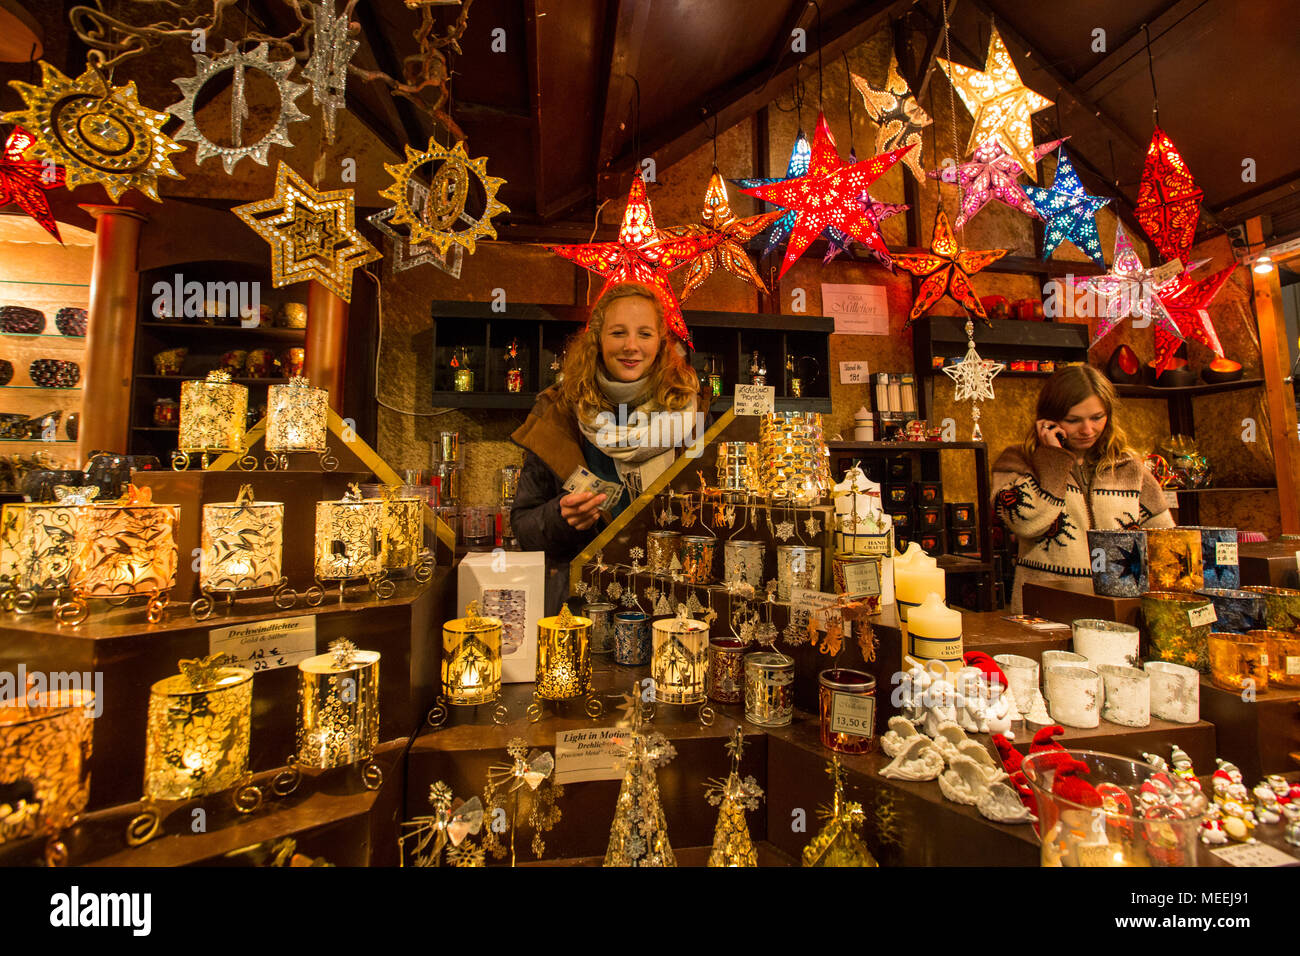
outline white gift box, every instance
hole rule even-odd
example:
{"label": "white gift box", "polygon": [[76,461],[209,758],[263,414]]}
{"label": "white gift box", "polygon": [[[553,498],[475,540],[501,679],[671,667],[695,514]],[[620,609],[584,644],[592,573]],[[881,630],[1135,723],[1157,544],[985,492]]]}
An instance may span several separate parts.
{"label": "white gift box", "polygon": [[503,621],[502,644],[502,674],[504,683],[535,681],[537,648],[537,623],[544,614],[545,590],[545,556],[543,552],[519,552],[498,550],[493,552],[471,552],[462,559],[458,573],[457,606],[462,614],[469,601],[479,601],[480,615],[499,618]]}

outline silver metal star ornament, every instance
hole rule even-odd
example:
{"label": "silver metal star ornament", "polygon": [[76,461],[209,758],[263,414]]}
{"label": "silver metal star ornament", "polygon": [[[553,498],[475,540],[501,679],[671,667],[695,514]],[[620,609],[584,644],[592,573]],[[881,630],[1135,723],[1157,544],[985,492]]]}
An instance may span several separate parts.
{"label": "silver metal star ornament", "polygon": [[361,43],[348,32],[350,25],[346,16],[334,16],[334,0],[324,0],[311,5],[312,15],[312,52],[303,70],[303,76],[311,84],[314,103],[321,107],[324,121],[326,143],[334,144],[336,132],[335,123],[337,110],[345,107],[345,93],[348,64]]}

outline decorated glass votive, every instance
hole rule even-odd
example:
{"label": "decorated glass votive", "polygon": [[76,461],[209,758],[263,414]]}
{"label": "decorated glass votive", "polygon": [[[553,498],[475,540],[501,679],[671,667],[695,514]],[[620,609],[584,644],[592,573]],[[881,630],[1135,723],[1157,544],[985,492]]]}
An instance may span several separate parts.
{"label": "decorated glass votive", "polygon": [[830,487],[828,450],[824,438],[820,413],[778,412],[763,415],[760,421],[759,462],[759,482],[764,494],[774,499],[806,503],[817,501],[827,493]]}
{"label": "decorated glass votive", "polygon": [[176,538],[180,509],[178,505],[152,504],[150,489],[129,485],[120,501],[98,502],[83,509],[78,524],[76,538],[77,551],[70,583],[83,597],[110,598],[162,593],[174,586],[178,565]]}
{"label": "decorated glass votive", "polygon": [[1239,589],[1207,587],[1196,593],[1207,598],[1213,603],[1217,620],[1215,630],[1221,632],[1245,633],[1252,630],[1264,628],[1266,624],[1266,609],[1264,596],[1255,592]]}
{"label": "decorated glass votive", "polygon": [[354,483],[340,500],[318,501],[316,508],[315,551],[315,575],[320,580],[339,580],[376,575],[384,568],[383,530],[384,502],[382,498],[362,498],[358,487]]}
{"label": "decorated glass votive", "polygon": [[1157,659],[1191,666],[1202,672],[1209,672],[1207,640],[1215,617],[1214,607],[1208,598],[1186,593],[1154,591],[1141,596],[1141,611],[1148,638],[1150,655]]}
{"label": "decorated glass votive", "polygon": [[745,658],[745,719],[762,726],[785,726],[791,724],[794,708],[793,697],[794,659],[780,652],[764,651],[748,654]]}
{"label": "decorated glass votive", "polygon": [[572,615],[565,604],[558,615],[538,620],[538,650],[535,691],[541,700],[564,701],[584,696],[591,687],[590,619]]}
{"label": "decorated glass votive", "polygon": [[724,582],[729,584],[744,582],[753,586],[757,592],[762,590],[766,546],[764,542],[738,539],[731,539],[724,542]]}
{"label": "decorated glass votive", "polygon": [[443,694],[450,704],[458,706],[476,706],[494,701],[501,693],[503,623],[499,618],[481,615],[478,602],[471,601],[467,607],[465,617],[444,621],[442,631],[441,681]]}
{"label": "decorated glass votive", "polygon": [[1139,650],[1140,634],[1137,627],[1112,621],[1096,619],[1079,619],[1071,624],[1074,651],[1086,658],[1089,664],[1095,668],[1101,665],[1136,666],[1140,664]]}
{"label": "decorated glass votive", "polygon": [[651,668],[655,700],[660,703],[686,705],[705,701],[708,656],[709,628],[705,622],[683,617],[662,618],[653,622],[653,644]]}
{"label": "decorated glass votive", "polygon": [[1282,630],[1300,630],[1300,590],[1284,588],[1250,585],[1240,589],[1261,595],[1264,599],[1266,623],[1267,629]]}
{"label": "decorated glass votive", "polygon": [[729,704],[741,703],[744,698],[744,660],[747,644],[738,638],[726,636],[712,638],[709,643],[708,684],[708,698],[718,703]]}
{"label": "decorated glass votive", "polygon": [[1264,640],[1267,657],[1267,670],[1270,685],[1277,687],[1295,688],[1300,687],[1300,635],[1292,631],[1268,630],[1251,630],[1248,636]]}
{"label": "decorated glass votive", "polygon": [[[0,515],[0,579],[18,592],[29,592],[34,596],[45,591],[57,590],[68,586],[73,567],[77,523],[81,512],[81,506],[73,503],[29,503],[15,502],[5,504]],[[75,498],[70,500],[84,501],[89,499]]]}
{"label": "decorated glass votive", "polygon": [[1103,683],[1104,701],[1101,714],[1102,719],[1121,726],[1144,727],[1150,725],[1150,676],[1146,671],[1126,665],[1103,664],[1096,668],[1100,673]]}
{"label": "decorated glass votive", "polygon": [[251,485],[245,484],[240,489],[235,501],[204,504],[203,511],[199,575],[201,591],[223,593],[277,586],[282,580],[282,542],[284,506],[281,502],[255,501]]}
{"label": "decorated glass votive", "polygon": [[1163,661],[1147,661],[1143,668],[1151,677],[1150,695],[1152,715],[1159,719],[1180,723],[1191,724],[1199,721],[1199,698],[1200,676],[1196,669],[1182,665]]}
{"label": "decorated glass votive", "polygon": [[716,461],[718,484],[722,491],[731,492],[761,494],[761,490],[758,485],[759,463],[760,459],[758,443],[749,442],[720,442],[717,446],[717,456]]}
{"label": "decorated glass votive", "polygon": [[181,384],[181,393],[178,440],[178,454],[235,452],[242,453],[247,421],[248,391],[246,386],[232,383],[229,371],[216,370],[208,373],[204,381],[186,381]]}
{"label": "decorated glass votive", "polygon": [[1147,530],[1148,572],[1149,586],[1152,591],[1172,591],[1195,592],[1205,586],[1200,532],[1193,528],[1164,528]]}
{"label": "decorated glass votive", "polygon": [[652,573],[659,575],[670,575],[673,558],[680,560],[681,535],[678,531],[649,531],[647,538],[647,546],[648,564]]}
{"label": "decorated glass votive", "polygon": [[1240,587],[1240,570],[1238,560],[1238,542],[1237,529],[1222,527],[1190,526],[1188,530],[1195,530],[1200,533],[1202,548],[1202,560],[1205,588],[1235,589]]}
{"label": "decorated glass votive", "polygon": [[840,668],[823,671],[819,676],[819,701],[820,739],[823,746],[840,753],[859,754],[870,752],[875,744],[875,679],[872,675],[854,670]]}
{"label": "decorated glass votive", "polygon": [[708,584],[713,582],[713,565],[718,539],[710,536],[683,536],[681,540],[680,559],[684,581],[691,584]]}
{"label": "decorated glass votive", "polygon": [[1001,654],[994,656],[994,661],[999,665],[1007,679],[1014,700],[1022,720],[1026,718],[1034,700],[1034,696],[1039,690],[1039,662],[1021,655]]}
{"label": "decorated glass votive", "polygon": [[614,614],[614,647],[615,663],[624,666],[643,666],[650,663],[652,645],[650,619],[646,613],[639,611],[625,611]]}
{"label": "decorated glass votive", "polygon": [[1257,632],[1250,634],[1239,634],[1214,632],[1209,635],[1208,641],[1211,681],[1216,687],[1237,692],[1248,688],[1257,691],[1268,690],[1268,654],[1266,642]]}
{"label": "decorated glass votive", "polygon": [[379,652],[358,649],[348,639],[331,641],[329,653],[314,656],[299,662],[297,734],[297,759],[303,766],[319,769],[339,767],[370,758],[377,746],[379,733]]}
{"label": "decorated glass votive", "polygon": [[1089,530],[1087,534],[1092,563],[1092,577],[1094,592],[1099,595],[1114,597],[1137,597],[1148,590],[1148,557],[1146,532],[1142,530],[1111,530],[1105,531]]}
{"label": "decorated glass votive", "polygon": [[180,673],[152,684],[148,708],[144,789],[147,800],[185,800],[234,787],[248,773],[253,671],[222,665],[220,656],[180,662]]}
{"label": "decorated glass votive", "polygon": [[91,691],[78,689],[43,693],[19,693],[0,703],[0,780],[11,793],[0,800],[0,845],[28,837],[42,831],[55,831],[68,827],[87,805],[90,781],[87,763],[91,754],[95,696]]}
{"label": "decorated glass votive", "polygon": [[1087,665],[1070,662],[1053,664],[1046,668],[1047,697],[1052,718],[1059,723],[1071,727],[1087,729],[1099,727],[1103,690],[1102,679],[1098,672]]}
{"label": "decorated glass votive", "polygon": [[328,419],[328,392],[324,389],[311,387],[307,378],[299,376],[290,379],[288,385],[272,385],[268,387],[265,449],[274,454],[301,453],[322,453],[327,449]]}
{"label": "decorated glass votive", "polygon": [[592,621],[591,636],[591,652],[595,654],[612,653],[614,649],[614,628],[613,617],[616,607],[613,603],[599,601],[587,603],[584,607],[584,615]]}
{"label": "decorated glass votive", "polygon": [[1088,660],[1083,655],[1068,651],[1054,650],[1046,650],[1040,655],[1041,665],[1039,673],[1042,681],[1042,693],[1046,702],[1048,698],[1050,689],[1047,682],[1047,669],[1056,664],[1076,664],[1088,666]]}
{"label": "decorated glass votive", "polygon": [[777,600],[789,603],[794,588],[820,590],[822,574],[822,552],[820,548],[798,545],[778,545],[777,550]]}

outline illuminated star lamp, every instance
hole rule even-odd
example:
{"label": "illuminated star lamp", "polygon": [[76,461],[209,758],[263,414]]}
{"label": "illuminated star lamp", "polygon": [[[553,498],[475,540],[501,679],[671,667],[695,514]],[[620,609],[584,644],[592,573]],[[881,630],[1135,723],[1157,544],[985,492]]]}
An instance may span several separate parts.
{"label": "illuminated star lamp", "polygon": [[696,256],[718,244],[724,237],[722,232],[707,236],[668,237],[656,227],[643,179],[638,175],[633,179],[617,241],[570,245],[544,246],[550,251],[573,262],[606,279],[600,295],[613,286],[628,281],[644,283],[659,292],[664,308],[666,325],[672,334],[689,346],[691,339],[682,316],[679,302],[667,278],[668,274],[692,261]]}
{"label": "illuminated star lamp", "polygon": [[945,212],[941,205],[937,210],[929,253],[908,253],[894,255],[894,263],[905,271],[922,278],[921,285],[905,326],[910,327],[913,322],[928,311],[946,294],[991,327],[986,311],[975,294],[969,278],[1007,254],[1006,249],[984,250],[960,250]]}
{"label": "illuminated star lamp", "polygon": [[1233,263],[1203,280],[1192,281],[1186,271],[1161,287],[1157,294],[1170,320],[1169,324],[1157,323],[1154,334],[1155,342],[1155,356],[1154,365],[1157,376],[1172,364],[1177,347],[1187,338],[1194,339],[1212,350],[1216,356],[1223,357],[1224,353],[1208,312],[1208,306],[1229,278],[1237,266]]}
{"label": "illuminated star lamp", "polygon": [[1044,260],[1050,257],[1062,241],[1068,240],[1087,255],[1100,267],[1105,265],[1095,219],[1096,212],[1110,202],[1109,198],[1092,196],[1087,194],[1064,148],[1060,148],[1052,187],[1044,188],[1026,184],[1023,188],[1038,212],[1047,222],[1044,235]]}
{"label": "illuminated star lamp", "polygon": [[[750,178],[733,180],[733,184],[746,191],[759,187],[789,181],[807,174],[811,157],[811,146],[801,128],[796,137],[788,163],[785,178]],[[795,211],[784,211],[769,231],[764,255],[770,255],[786,241],[794,225],[797,215]]]}
{"label": "illuminated star lamp", "polygon": [[1164,131],[1156,126],[1145,160],[1135,210],[1137,219],[1164,258],[1187,261],[1199,216],[1200,202],[1204,194],[1197,186],[1181,154]]}
{"label": "illuminated star lamp", "polygon": [[966,152],[970,153],[980,145],[995,139],[999,139],[1031,179],[1036,181],[1035,161],[1033,155],[1032,114],[1053,105],[1051,101],[1023,85],[1010,55],[998,31],[995,27],[991,32],[984,72],[940,58],[935,60],[951,81],[962,101],[974,118],[972,133]]}
{"label": "illuminated star lamp", "polygon": [[1100,317],[1090,347],[1095,346],[1126,317],[1135,316],[1159,323],[1169,321],[1167,313],[1157,294],[1159,286],[1152,277],[1158,270],[1144,268],[1128,236],[1121,227],[1117,228],[1113,259],[1109,272],[1105,275],[1084,280],[1080,285],[1084,290],[1095,294],[1103,303],[1104,315]]}
{"label": "illuminated star lamp", "polygon": [[65,176],[63,168],[35,160],[25,160],[22,155],[35,143],[35,137],[21,127],[16,127],[6,140],[0,160],[0,206],[14,203],[58,241],[62,242],[57,223],[44,192],[65,185]]}
{"label": "illuminated star lamp", "polygon": [[[858,198],[868,218],[879,232],[881,222],[888,217],[899,214],[910,208],[908,204],[885,203],[877,200],[865,192]],[[851,242],[850,238],[841,234],[841,238],[828,240],[827,251],[822,264],[828,263],[841,253],[846,251]],[[884,265],[888,266],[888,261],[881,260]]]}
{"label": "illuminated star lamp", "polygon": [[[928,176],[946,183],[959,185],[961,193],[961,209],[953,227],[961,230],[990,200],[995,200],[1020,211],[1033,218],[1040,218],[1032,200],[1027,195],[1017,179],[1022,172],[1020,164],[1006,150],[1000,141],[994,140],[976,147],[971,161],[928,172]],[[1035,146],[1033,153],[1035,163],[1061,145],[1065,140],[1059,139]]]}
{"label": "illuminated star lamp", "polygon": [[915,150],[905,156],[904,161],[918,180],[925,179],[921,163],[923,129],[934,122],[920,106],[905,80],[899,74],[896,56],[891,54],[885,85],[877,88],[862,76],[850,73],[851,80],[862,97],[869,116],[878,125],[874,151],[878,154],[902,147],[916,146]]}

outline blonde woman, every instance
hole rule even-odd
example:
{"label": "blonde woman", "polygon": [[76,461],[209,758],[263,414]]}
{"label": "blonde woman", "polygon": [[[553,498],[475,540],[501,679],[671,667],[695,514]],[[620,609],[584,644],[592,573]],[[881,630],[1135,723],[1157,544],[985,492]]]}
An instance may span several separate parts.
{"label": "blonde woman", "polygon": [[1011,600],[1012,613],[1021,613],[1024,581],[1051,582],[1091,579],[1091,562],[1086,531],[1174,526],[1162,490],[1137,453],[1131,449],[1116,416],[1116,397],[1112,384],[1090,365],[1062,368],[1044,383],[1037,402],[1036,420],[1022,445],[1007,448],[993,465],[994,510],[1019,540],[1019,555]]}
{"label": "blonde woman", "polygon": [[[628,282],[611,287],[593,306],[588,325],[569,341],[561,382],[541,392],[526,421],[511,436],[526,452],[511,516],[512,528],[523,551],[545,551],[548,571],[547,610],[554,614],[567,591],[568,562],[644,488],[649,486],[703,430],[707,400],[701,396],[698,377],[686,359],[685,348],[668,332],[659,294],[644,284]],[[616,496],[564,492],[563,483],[581,466],[621,488]]]}

